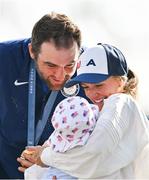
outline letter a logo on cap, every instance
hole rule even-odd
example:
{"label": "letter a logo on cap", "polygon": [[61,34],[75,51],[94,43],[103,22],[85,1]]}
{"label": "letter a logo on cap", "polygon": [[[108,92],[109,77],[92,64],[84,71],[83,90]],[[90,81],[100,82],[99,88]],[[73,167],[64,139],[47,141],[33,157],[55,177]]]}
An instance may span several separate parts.
{"label": "letter a logo on cap", "polygon": [[96,65],[93,59],[90,59],[86,66],[87,66],[91,65],[96,66]]}

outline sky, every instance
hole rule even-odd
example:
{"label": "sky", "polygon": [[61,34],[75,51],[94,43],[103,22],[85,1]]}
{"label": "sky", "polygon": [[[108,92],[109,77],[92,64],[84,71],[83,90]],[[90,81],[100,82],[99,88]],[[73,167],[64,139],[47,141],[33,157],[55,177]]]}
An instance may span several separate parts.
{"label": "sky", "polygon": [[107,43],[113,45],[117,47],[122,51],[126,58],[129,66],[137,75],[139,79],[139,83],[138,100],[141,107],[148,115],[149,113],[149,99],[148,95],[149,89],[148,71],[149,59],[148,47],[149,37],[149,27],[148,18],[149,14],[148,7],[148,0],[0,0],[0,41],[3,41],[13,39],[30,37],[31,35],[32,28],[36,22],[44,15],[53,11],[66,14],[79,26],[82,32],[83,38],[82,45],[89,46],[97,44],[98,42]]}

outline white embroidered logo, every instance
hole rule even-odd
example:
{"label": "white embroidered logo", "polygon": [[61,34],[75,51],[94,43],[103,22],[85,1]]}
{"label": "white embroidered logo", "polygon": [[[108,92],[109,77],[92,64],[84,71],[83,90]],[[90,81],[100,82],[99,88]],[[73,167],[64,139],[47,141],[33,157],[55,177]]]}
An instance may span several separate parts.
{"label": "white embroidered logo", "polygon": [[29,83],[27,82],[18,82],[18,80],[15,80],[14,85],[17,86],[23,85]]}
{"label": "white embroidered logo", "polygon": [[61,91],[61,94],[66,97],[70,97],[75,96],[79,93],[80,89],[80,88],[79,84],[75,84],[77,85],[74,85],[68,88],[64,87]]}

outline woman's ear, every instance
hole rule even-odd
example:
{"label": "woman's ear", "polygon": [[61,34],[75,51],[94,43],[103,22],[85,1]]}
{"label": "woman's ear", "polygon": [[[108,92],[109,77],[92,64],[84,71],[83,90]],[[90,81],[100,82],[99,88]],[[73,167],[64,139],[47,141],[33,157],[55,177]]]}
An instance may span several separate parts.
{"label": "woman's ear", "polygon": [[30,42],[28,45],[29,52],[32,59],[36,58],[35,57],[34,54],[32,50],[32,44]]}
{"label": "woman's ear", "polygon": [[77,64],[77,69],[79,69],[81,65],[81,61],[78,61]]}
{"label": "woman's ear", "polygon": [[117,77],[119,78],[116,78],[118,86],[119,87],[123,87],[124,82],[121,77]]}
{"label": "woman's ear", "polygon": [[124,89],[126,83],[124,78],[120,77],[118,78],[117,79],[118,86],[120,90],[120,92],[122,92],[124,91]]}

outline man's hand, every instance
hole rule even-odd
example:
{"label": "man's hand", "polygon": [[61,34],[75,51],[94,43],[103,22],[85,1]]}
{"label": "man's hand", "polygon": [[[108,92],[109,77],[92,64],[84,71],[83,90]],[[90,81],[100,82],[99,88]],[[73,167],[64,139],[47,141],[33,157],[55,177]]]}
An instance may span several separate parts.
{"label": "man's hand", "polygon": [[20,157],[16,159],[18,160],[17,161],[22,165],[19,167],[18,168],[19,171],[24,173],[26,169],[33,165],[35,163],[29,162],[31,161],[24,159],[26,158]]}
{"label": "man's hand", "polygon": [[36,147],[32,146],[34,147],[27,147],[27,149],[26,149],[22,152],[21,156],[17,158],[17,160],[21,165],[22,166],[18,167],[18,170],[21,172],[23,172],[28,168],[34,164],[35,164],[36,160],[31,156],[37,151],[38,147],[42,147],[40,146],[34,146]]}
{"label": "man's hand", "polygon": [[43,167],[45,167],[47,166],[43,164],[40,158],[40,156],[42,152],[45,147],[46,146],[33,146],[31,147],[27,147],[27,149],[22,152],[21,157],[17,158],[17,160],[21,165],[18,169],[20,172],[24,172],[26,168],[27,168],[33,165],[34,164],[36,164]]}

